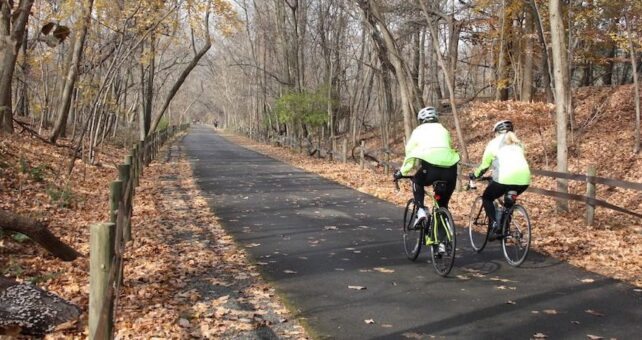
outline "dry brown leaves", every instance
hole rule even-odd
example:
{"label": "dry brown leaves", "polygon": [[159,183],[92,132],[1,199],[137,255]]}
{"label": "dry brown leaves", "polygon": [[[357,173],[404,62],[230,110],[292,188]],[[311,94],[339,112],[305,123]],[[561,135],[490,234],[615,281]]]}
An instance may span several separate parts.
{"label": "dry brown leaves", "polygon": [[[594,226],[588,226],[584,219],[584,203],[570,202],[571,212],[567,214],[556,214],[554,199],[527,193],[519,199],[528,208],[533,224],[533,248],[588,270],[642,286],[642,220],[601,208],[597,208]],[[569,141],[569,172],[584,173],[589,164],[596,164],[600,176],[638,182],[642,182],[642,156],[633,154],[634,113],[630,86],[623,86],[615,89],[587,88],[576,94],[576,134]],[[555,169],[555,130],[551,116],[554,108],[551,104],[510,102],[475,103],[464,112],[464,128],[468,137],[468,150],[473,162],[479,161],[486,143],[490,140],[492,126],[498,119],[512,119],[516,125],[519,137],[525,142],[532,169]],[[383,175],[383,170],[361,170],[358,165],[316,159],[279,147],[263,145],[243,137],[226,135],[230,139],[263,153],[371,195],[402,205],[411,195],[408,185],[402,187],[401,195],[395,192],[390,177]],[[598,185],[597,197],[630,210],[642,212],[642,192]],[[464,225],[473,199],[482,192],[479,188],[475,193],[456,191],[449,205],[458,225]],[[555,190],[555,180],[535,176],[533,186]],[[584,183],[571,182],[570,189],[571,193],[584,195],[586,190]],[[392,150],[402,150],[402,145],[393,145]],[[400,161],[403,155],[397,154],[395,160]],[[369,144],[368,149],[377,147]]]}
{"label": "dry brown leaves", "polygon": [[133,243],[129,244],[126,256],[125,279],[118,312],[117,336],[128,338],[148,338],[152,337],[175,338],[209,338],[236,337],[245,332],[251,332],[263,327],[270,327],[280,338],[291,339],[306,338],[305,332],[279,301],[274,289],[261,280],[257,268],[249,263],[245,252],[240,250],[211,213],[208,205],[195,186],[189,165],[185,160],[179,163],[153,164],[147,171],[136,194]]}
{"label": "dry brown leaves", "polygon": [[[48,223],[50,231],[85,256],[71,262],[62,262],[31,241],[17,243],[7,235],[0,238],[0,269],[4,275],[12,277],[20,281],[32,282],[45,289],[53,292],[83,308],[88,304],[88,271],[89,239],[88,226],[92,223],[106,220],[108,211],[108,182],[117,178],[117,172],[114,165],[120,160],[110,155],[125,153],[123,150],[106,145],[100,148],[97,165],[90,165],[78,160],[71,175],[67,177],[67,168],[70,162],[69,149],[52,146],[32,137],[19,134],[9,136],[3,135],[0,140],[0,209],[29,216],[35,219]],[[85,325],[81,322],[77,325],[82,329]],[[59,143],[67,144],[68,140],[63,140]],[[65,191],[70,195],[65,197]]]}
{"label": "dry brown leaves", "polygon": [[[249,264],[245,253],[238,250],[231,237],[225,234],[191,180],[191,172],[186,161],[179,164],[154,164],[146,170],[136,193],[133,221],[133,241],[126,248],[124,280],[118,304],[116,331],[120,338],[183,338],[187,337],[210,338],[230,337],[268,326],[283,339],[306,339],[304,330],[279,301],[273,288],[260,280],[256,268]],[[65,170],[68,164],[67,151],[21,135],[3,136],[0,142],[0,208],[27,215],[48,222],[53,233],[86,256],[68,264],[56,259],[31,242],[17,243],[8,234],[0,239],[0,271],[20,281],[30,281],[78,305],[85,313],[81,319],[65,329],[48,335],[52,339],[87,338],[87,333],[89,224],[106,220],[108,209],[108,183],[117,178],[116,164],[121,162],[121,157],[107,156],[123,154],[124,150],[106,146],[101,151],[99,160],[103,165],[91,166],[78,161],[71,177],[66,179]],[[49,192],[68,183],[73,194],[67,207],[53,201]]]}

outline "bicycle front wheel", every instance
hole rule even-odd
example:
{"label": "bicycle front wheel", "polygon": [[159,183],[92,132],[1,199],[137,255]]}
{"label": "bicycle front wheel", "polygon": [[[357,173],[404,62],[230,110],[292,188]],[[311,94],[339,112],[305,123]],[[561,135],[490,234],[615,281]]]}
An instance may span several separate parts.
{"label": "bicycle front wheel", "polygon": [[415,227],[414,222],[417,212],[417,208],[412,198],[407,203],[404,214],[403,225],[403,236],[404,248],[406,255],[411,261],[415,261],[420,253],[423,236],[423,223]]}
{"label": "bicycle front wheel", "polygon": [[482,197],[480,196],[474,201],[469,215],[468,226],[467,228],[473,250],[478,253],[482,251],[487,243],[489,230],[488,226],[489,224],[488,218],[483,208]]}
{"label": "bicycle front wheel", "polygon": [[454,264],[456,251],[456,234],[455,225],[451,214],[446,208],[440,207],[434,211],[433,226],[433,237],[435,241],[431,248],[431,255],[434,268],[439,275],[443,276],[447,276]]}
{"label": "bicycle front wheel", "polygon": [[508,263],[512,266],[518,266],[522,264],[526,258],[530,248],[531,236],[531,223],[527,212],[525,208],[519,205],[515,205],[511,209],[504,222],[502,228],[504,237],[502,239],[502,247],[504,255]]}

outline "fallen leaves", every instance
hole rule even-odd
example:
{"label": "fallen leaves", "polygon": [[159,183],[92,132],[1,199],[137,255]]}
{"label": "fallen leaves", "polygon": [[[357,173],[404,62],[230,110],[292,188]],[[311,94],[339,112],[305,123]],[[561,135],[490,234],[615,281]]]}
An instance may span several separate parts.
{"label": "fallen leaves", "polygon": [[[134,221],[136,236],[127,253],[123,294],[135,297],[120,300],[116,326],[117,338],[220,338],[270,325],[277,337],[287,339],[306,339],[305,333],[297,321],[285,322],[293,319],[276,296],[274,289],[261,281],[256,266],[267,265],[271,262],[257,262],[255,266],[250,265],[246,254],[223,229],[209,210],[207,201],[200,195],[191,179],[191,173],[187,161],[148,168],[146,174],[137,190],[137,199],[142,203],[137,206]],[[250,243],[250,247],[260,246],[260,243]],[[176,180],[161,180],[169,177]],[[196,290],[192,284],[201,288]]]}
{"label": "fallen leaves", "polygon": [[395,271],[395,270],[387,268],[381,267],[376,267],[372,270],[382,273],[394,273]]}
{"label": "fallen leaves", "polygon": [[180,326],[186,328],[190,327],[190,324],[188,320],[182,318],[178,320],[180,321],[178,322]]}
{"label": "fallen leaves", "polygon": [[348,287],[349,289],[360,290],[364,290],[368,289],[364,286],[349,285]]}
{"label": "fallen leaves", "polygon": [[367,319],[363,321],[367,324],[373,324],[376,322],[372,319]]}
{"label": "fallen leaves", "polygon": [[602,313],[594,310],[593,309],[589,309],[584,311],[587,313],[598,317],[602,317],[606,315]]}

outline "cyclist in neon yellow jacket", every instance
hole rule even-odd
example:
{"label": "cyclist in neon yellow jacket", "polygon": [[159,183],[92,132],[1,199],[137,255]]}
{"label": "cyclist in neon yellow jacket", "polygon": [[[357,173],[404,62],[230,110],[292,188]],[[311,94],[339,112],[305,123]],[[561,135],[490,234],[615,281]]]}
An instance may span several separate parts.
{"label": "cyclist in neon yellow jacket", "polygon": [[452,148],[450,133],[438,121],[438,113],[434,107],[426,107],[419,111],[418,119],[421,123],[412,133],[405,147],[405,159],[401,169],[397,170],[394,175],[395,179],[408,175],[416,165],[421,165],[414,175],[413,186],[413,193],[415,201],[418,206],[417,218],[414,225],[426,218],[424,202],[425,192],[424,186],[431,185],[435,181],[441,180],[446,182],[445,187],[439,193],[438,205],[448,208],[448,203],[456,186],[457,174],[457,165],[460,159],[456,150]]}
{"label": "cyclist in neon yellow jacket", "polygon": [[495,124],[493,130],[495,133],[495,138],[488,143],[484,152],[481,163],[470,176],[472,179],[481,177],[488,169],[492,167],[492,175],[493,179],[486,188],[482,196],[483,206],[488,217],[491,229],[489,237],[492,240],[501,237],[498,223],[495,220],[495,208],[493,201],[509,191],[516,191],[518,195],[525,191],[529,186],[531,179],[531,174],[528,163],[525,157],[524,148],[514,132],[512,121],[504,120]]}

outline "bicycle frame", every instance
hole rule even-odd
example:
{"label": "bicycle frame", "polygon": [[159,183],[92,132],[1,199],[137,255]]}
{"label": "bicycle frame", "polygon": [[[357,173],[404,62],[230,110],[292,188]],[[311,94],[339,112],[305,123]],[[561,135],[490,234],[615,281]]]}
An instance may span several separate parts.
{"label": "bicycle frame", "polygon": [[[492,239],[501,239],[501,246],[506,260],[512,266],[519,266],[525,259],[530,248],[531,228],[530,220],[526,209],[517,202],[518,194],[514,191],[508,191],[503,198],[500,196],[495,202],[497,208],[501,207],[503,208],[500,216],[495,216],[497,224],[501,229],[501,235]],[[488,236],[490,232],[490,226],[486,227],[486,237],[482,240],[475,241],[474,234],[479,232],[477,228],[482,226],[486,221],[486,217],[490,218],[485,212],[482,204],[477,212],[471,208],[471,213],[469,220],[468,230],[472,247],[478,253],[482,251],[488,242]],[[515,229],[512,226],[515,211],[519,211],[518,220],[522,222],[514,225]],[[477,188],[472,178],[466,190]],[[482,199],[480,195],[473,204],[473,208]],[[492,177],[483,177],[481,180],[491,181]],[[524,236],[526,236],[526,243],[522,242]],[[514,252],[508,248],[516,249]],[[512,254],[518,255],[514,258]]]}
{"label": "bicycle frame", "polygon": [[[431,238],[433,241],[438,239],[437,234],[438,233],[437,226],[439,225],[437,219],[433,217],[437,216],[436,212],[440,207],[438,201],[438,195],[434,191],[434,186],[433,188],[431,197],[432,203],[432,208],[430,209],[431,215],[431,226],[424,232],[428,233],[430,230],[432,233]],[[444,228],[446,237],[448,241],[452,241],[453,236],[451,230],[448,228]],[[442,227],[446,225],[446,221],[444,220],[443,216],[439,216]],[[414,176],[404,176],[401,178],[409,179],[414,182]],[[401,190],[397,180],[394,181],[397,191]],[[424,244],[429,245],[426,241]]]}

